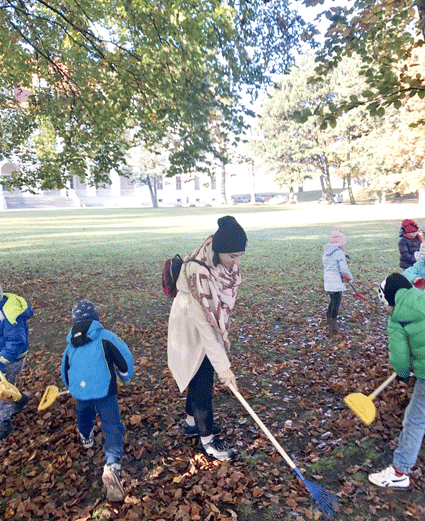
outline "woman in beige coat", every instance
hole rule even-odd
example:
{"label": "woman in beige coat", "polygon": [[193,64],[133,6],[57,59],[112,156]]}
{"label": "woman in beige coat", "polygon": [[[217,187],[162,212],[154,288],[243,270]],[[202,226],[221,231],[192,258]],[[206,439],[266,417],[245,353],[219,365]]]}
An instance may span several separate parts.
{"label": "woman in beige coat", "polygon": [[219,431],[213,424],[212,398],[214,370],[224,385],[231,383],[237,388],[235,376],[231,370],[228,355],[230,345],[228,335],[231,314],[236,298],[237,290],[241,281],[239,262],[246,248],[247,237],[243,229],[231,215],[218,219],[219,227],[215,234],[207,238],[188,255],[185,260],[196,259],[201,262],[184,262],[177,283],[178,294],[173,302],[169,318],[168,341],[168,365],[181,393],[187,388],[185,434],[200,436],[199,448],[208,454],[220,460],[230,459],[235,451],[216,435]]}

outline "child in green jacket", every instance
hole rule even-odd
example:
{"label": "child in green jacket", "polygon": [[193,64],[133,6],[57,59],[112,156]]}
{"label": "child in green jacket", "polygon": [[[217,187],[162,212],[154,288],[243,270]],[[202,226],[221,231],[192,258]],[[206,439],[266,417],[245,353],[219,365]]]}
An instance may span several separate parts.
{"label": "child in green jacket", "polygon": [[397,380],[408,382],[412,370],[416,378],[412,397],[405,411],[402,431],[399,438],[399,442],[393,456],[393,464],[380,472],[369,475],[369,479],[373,484],[383,487],[406,488],[410,485],[409,472],[416,462],[425,432],[425,293],[413,288],[410,282],[402,275],[398,273],[393,273],[384,280],[378,289],[379,298],[386,308],[390,315],[387,326],[389,345],[389,358],[397,374]]}

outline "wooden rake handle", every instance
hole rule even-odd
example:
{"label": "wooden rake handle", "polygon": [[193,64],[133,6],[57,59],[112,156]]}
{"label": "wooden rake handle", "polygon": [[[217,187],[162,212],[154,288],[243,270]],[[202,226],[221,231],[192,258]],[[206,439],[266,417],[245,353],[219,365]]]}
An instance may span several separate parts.
{"label": "wooden rake handle", "polygon": [[373,400],[377,397],[379,393],[383,391],[392,381],[396,378],[397,374],[396,372],[393,372],[390,377],[389,377],[372,393],[369,396],[370,399]]}
{"label": "wooden rake handle", "polygon": [[277,441],[275,437],[271,433],[261,420],[242,396],[235,388],[231,383],[228,386],[236,397],[251,416],[260,428],[268,438],[290,467],[293,471],[296,467],[295,464]]}

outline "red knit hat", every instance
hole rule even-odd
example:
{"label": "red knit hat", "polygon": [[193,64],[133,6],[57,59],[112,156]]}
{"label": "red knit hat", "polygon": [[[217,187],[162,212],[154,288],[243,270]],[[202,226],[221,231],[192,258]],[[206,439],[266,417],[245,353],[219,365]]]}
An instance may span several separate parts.
{"label": "red knit hat", "polygon": [[416,222],[410,219],[406,219],[402,221],[402,228],[404,229],[405,233],[413,233],[418,231],[418,226]]}

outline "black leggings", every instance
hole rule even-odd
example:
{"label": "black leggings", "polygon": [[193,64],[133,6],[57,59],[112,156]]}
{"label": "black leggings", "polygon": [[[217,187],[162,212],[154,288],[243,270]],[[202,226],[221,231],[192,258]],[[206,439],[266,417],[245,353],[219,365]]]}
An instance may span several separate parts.
{"label": "black leggings", "polygon": [[214,369],[206,355],[203,362],[195,375],[189,383],[185,409],[187,414],[194,417],[198,432],[201,437],[206,437],[212,434],[213,424],[213,418],[212,399],[213,389]]}
{"label": "black leggings", "polygon": [[328,292],[330,297],[330,300],[327,315],[328,318],[337,318],[341,301],[342,296],[342,292]]}

